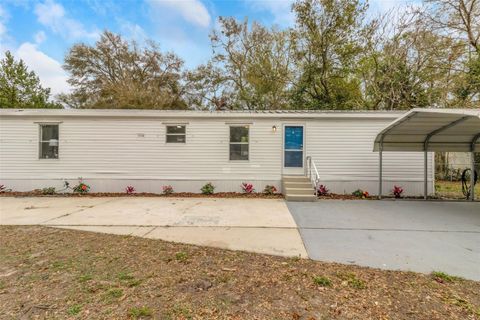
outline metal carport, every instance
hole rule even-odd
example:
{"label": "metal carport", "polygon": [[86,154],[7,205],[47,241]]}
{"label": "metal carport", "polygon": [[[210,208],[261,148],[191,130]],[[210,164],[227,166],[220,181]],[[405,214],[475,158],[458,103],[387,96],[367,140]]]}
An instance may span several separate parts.
{"label": "metal carport", "polygon": [[[428,152],[471,152],[471,168],[474,173],[474,152],[480,152],[480,109],[413,109],[393,122],[381,131],[376,137],[374,144],[374,151],[379,151],[379,197],[382,197],[383,170],[382,165],[384,151],[417,151],[424,152],[424,198],[427,199],[428,195]],[[474,201],[474,174],[471,174],[471,192],[470,199]]]}

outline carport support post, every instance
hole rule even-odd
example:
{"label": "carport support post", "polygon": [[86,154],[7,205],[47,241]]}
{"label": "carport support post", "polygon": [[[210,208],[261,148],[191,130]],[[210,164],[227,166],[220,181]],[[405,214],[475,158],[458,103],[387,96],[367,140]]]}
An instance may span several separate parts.
{"label": "carport support post", "polygon": [[379,149],[379,187],[378,198],[381,199],[382,199],[383,180],[383,137],[381,138]]}
{"label": "carport support post", "polygon": [[470,196],[471,201],[474,201],[475,195],[475,154],[473,149],[472,148],[471,157],[471,168],[470,185],[471,185]]}
{"label": "carport support post", "polygon": [[424,147],[424,199],[427,200],[428,196],[428,154],[427,150],[428,146],[428,142],[425,142]]}

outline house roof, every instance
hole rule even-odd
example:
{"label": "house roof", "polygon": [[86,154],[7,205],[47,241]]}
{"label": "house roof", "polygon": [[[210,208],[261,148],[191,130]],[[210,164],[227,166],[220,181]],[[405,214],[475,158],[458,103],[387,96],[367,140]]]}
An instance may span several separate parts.
{"label": "house roof", "polygon": [[384,151],[437,151],[460,152],[480,151],[480,109],[415,109],[403,115],[383,129],[376,137],[374,145],[374,151],[378,151],[381,149]]}
{"label": "house roof", "polygon": [[291,118],[295,119],[320,118],[381,118],[394,119],[404,114],[406,111],[365,111],[361,110],[355,111],[319,110],[299,110],[243,111],[204,111],[182,110],[145,110],[137,109],[133,110],[127,109],[0,109],[0,117],[83,117],[148,118],[237,118],[241,119],[252,118]]}

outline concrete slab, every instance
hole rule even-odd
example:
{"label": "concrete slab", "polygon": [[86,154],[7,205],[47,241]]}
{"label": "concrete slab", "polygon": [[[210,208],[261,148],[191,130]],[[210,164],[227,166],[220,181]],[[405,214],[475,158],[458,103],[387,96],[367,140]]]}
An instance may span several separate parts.
{"label": "concrete slab", "polygon": [[314,203],[288,203],[288,206],[299,226],[301,235],[310,258],[317,260],[356,264],[385,269],[414,271],[427,273],[437,270],[475,280],[480,280],[480,203],[456,202],[390,201],[347,201],[324,200]]}
{"label": "concrete slab", "polygon": [[52,219],[58,218],[62,216],[71,214],[76,212],[80,212],[106,202],[113,201],[113,198],[93,198],[85,197],[81,198],[43,197],[0,197],[0,224],[5,225],[28,225],[46,223]]}
{"label": "concrete slab", "polygon": [[79,230],[163,239],[163,240],[262,253],[275,255],[308,257],[295,223],[284,201],[280,199],[272,199],[170,198],[132,197],[105,198],[95,197],[67,198],[55,197],[9,198],[1,197],[0,202],[0,224],[35,224]]}
{"label": "concrete slab", "polygon": [[302,241],[296,228],[239,228],[235,227],[231,228],[227,227],[157,227],[144,237],[169,241],[186,243],[235,250],[239,250],[267,254],[286,256],[299,256],[304,258],[308,257]]}
{"label": "concrete slab", "polygon": [[[177,198],[125,197],[123,198],[85,198],[89,202],[79,206],[83,203],[77,199],[71,204],[75,207],[68,210],[61,210],[57,209],[56,199],[52,197],[50,201],[42,201],[43,210],[48,212],[49,208],[58,213],[58,217],[41,222],[51,225],[118,225],[169,226],[198,226],[279,227],[297,227],[284,201],[280,199],[253,199]],[[62,198],[60,202],[64,202],[66,198]],[[42,219],[34,219],[37,223]],[[41,215],[44,211],[37,211]]]}
{"label": "concrete slab", "polygon": [[121,235],[136,236],[142,237],[150,232],[156,228],[154,227],[141,227],[119,226],[121,227],[115,226],[108,226],[110,227],[102,226],[50,226],[56,228],[76,230],[95,232],[101,233]]}

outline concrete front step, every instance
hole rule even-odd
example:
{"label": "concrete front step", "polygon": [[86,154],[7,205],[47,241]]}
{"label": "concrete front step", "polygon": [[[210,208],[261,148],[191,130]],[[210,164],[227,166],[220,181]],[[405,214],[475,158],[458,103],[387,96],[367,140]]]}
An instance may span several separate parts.
{"label": "concrete front step", "polygon": [[282,185],[286,201],[316,201],[317,197],[314,193],[314,189],[309,178],[305,176],[282,176]]}
{"label": "concrete front step", "polygon": [[304,176],[284,176],[283,175],[282,180],[284,183],[289,182],[310,182],[310,179],[308,177]]}
{"label": "concrete front step", "polygon": [[293,194],[287,194],[286,196],[285,194],[285,199],[288,201],[308,202],[313,202],[317,200],[317,197],[314,195],[307,195],[301,194],[303,195]]}
{"label": "concrete front step", "polygon": [[295,188],[302,188],[306,189],[308,188],[312,190],[313,190],[313,187],[311,183],[309,182],[285,182],[283,183],[283,187],[284,189]]}
{"label": "concrete front step", "polygon": [[314,189],[311,186],[307,187],[286,187],[285,190],[285,194],[288,195],[309,195],[314,194]]}

